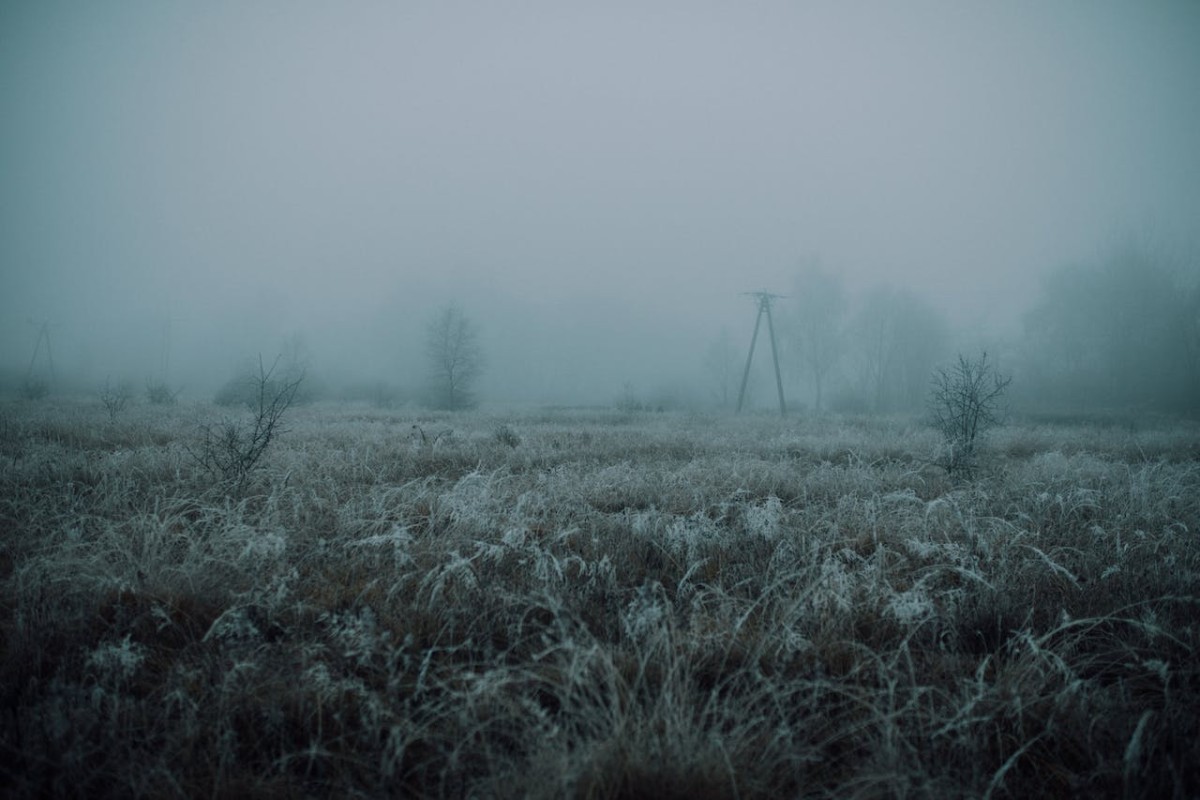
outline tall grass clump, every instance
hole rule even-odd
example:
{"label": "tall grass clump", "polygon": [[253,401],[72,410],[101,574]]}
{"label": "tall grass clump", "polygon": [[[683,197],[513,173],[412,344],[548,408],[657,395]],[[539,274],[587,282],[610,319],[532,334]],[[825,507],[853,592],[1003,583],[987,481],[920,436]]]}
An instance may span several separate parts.
{"label": "tall grass clump", "polygon": [[[289,410],[288,429],[237,492],[194,457],[194,423],[187,413],[135,408],[113,424],[97,404],[51,401],[0,408],[0,783],[11,797],[349,796],[610,798],[933,797],[1192,797],[1200,793],[1199,545],[1200,470],[1194,426],[1102,431],[1080,426],[1009,425],[995,443],[995,465],[964,484],[923,459],[935,435],[916,420],[731,418],[594,410],[492,415],[319,405]],[[521,431],[515,445],[497,432]]]}

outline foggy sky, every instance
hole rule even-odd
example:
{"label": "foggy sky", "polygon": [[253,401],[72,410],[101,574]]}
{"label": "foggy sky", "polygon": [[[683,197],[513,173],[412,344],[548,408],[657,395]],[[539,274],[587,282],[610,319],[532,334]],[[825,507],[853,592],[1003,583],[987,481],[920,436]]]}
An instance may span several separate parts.
{"label": "foggy sky", "polygon": [[276,352],[284,338],[301,333],[323,374],[419,383],[422,328],[435,309],[455,301],[479,324],[491,365],[480,386],[485,398],[559,402],[610,399],[624,382],[688,381],[723,326],[741,343],[753,326],[753,305],[738,293],[763,288],[791,291],[799,263],[817,256],[857,291],[883,281],[910,288],[945,310],[958,328],[1005,332],[1032,302],[1044,271],[1089,257],[1132,229],[1192,247],[1200,218],[1200,9],[1196,2],[814,3],[438,3],[364,2],[8,2],[0,10],[0,363],[23,371],[37,334],[29,319],[51,321],[57,366],[95,378],[150,375],[159,363],[165,321],[170,319],[172,383],[218,381],[248,354]]}

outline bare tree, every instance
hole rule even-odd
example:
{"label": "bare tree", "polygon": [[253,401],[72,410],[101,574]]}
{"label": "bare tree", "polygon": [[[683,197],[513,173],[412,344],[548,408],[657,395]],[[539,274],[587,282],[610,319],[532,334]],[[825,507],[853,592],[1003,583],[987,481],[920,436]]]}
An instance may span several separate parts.
{"label": "bare tree", "polygon": [[925,301],[905,290],[881,287],[867,293],[853,322],[853,342],[865,398],[875,412],[920,408],[928,386],[928,377],[934,366],[943,355],[944,342],[947,337],[944,317]]}
{"label": "bare tree", "polygon": [[1192,286],[1181,306],[1176,319],[1176,326],[1184,355],[1183,362],[1182,396],[1188,399],[1181,406],[1195,414],[1200,408],[1200,352],[1200,283]]}
{"label": "bare tree", "polygon": [[812,379],[814,394],[814,411],[822,411],[824,386],[829,375],[838,362],[842,353],[844,341],[843,323],[847,305],[845,290],[840,276],[823,269],[817,260],[812,260],[796,278],[792,306],[794,310],[791,327],[804,369]]}
{"label": "bare tree", "polygon": [[1000,399],[1011,382],[1011,377],[1002,375],[989,360],[985,350],[978,359],[971,359],[959,353],[956,364],[935,370],[928,400],[928,408],[934,427],[942,434],[948,449],[941,463],[948,473],[963,472],[968,478],[973,477],[977,444],[983,432],[1000,423]]}
{"label": "bare tree", "polygon": [[713,381],[713,394],[723,410],[731,407],[732,399],[731,394],[736,385],[738,365],[735,345],[728,329],[722,328],[720,336],[709,345],[703,363]]}
{"label": "bare tree", "polygon": [[458,306],[450,305],[438,312],[426,327],[426,353],[429,369],[431,400],[436,407],[453,410],[468,408],[476,404],[472,386],[482,372],[485,361],[476,326],[464,314]]}
{"label": "bare tree", "polygon": [[304,381],[297,393],[294,401],[298,406],[313,402],[320,383],[313,378],[313,355],[303,334],[296,331],[284,341],[281,348],[281,363],[282,373],[281,380],[290,381],[303,375]]}
{"label": "bare tree", "polygon": [[1120,244],[1098,260],[1056,270],[1045,277],[1039,302],[1025,315],[1023,386],[1026,402],[1065,408],[1120,407],[1194,412],[1198,409],[1200,324],[1200,291],[1192,288],[1200,277],[1200,270],[1150,242],[1132,240]]}

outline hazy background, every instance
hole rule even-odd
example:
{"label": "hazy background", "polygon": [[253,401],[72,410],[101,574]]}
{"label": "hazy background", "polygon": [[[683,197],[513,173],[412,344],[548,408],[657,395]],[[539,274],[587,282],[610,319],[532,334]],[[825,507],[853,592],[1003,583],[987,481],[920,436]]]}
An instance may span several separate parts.
{"label": "hazy background", "polygon": [[212,390],[245,358],[300,336],[325,381],[422,382],[422,329],[436,310],[453,301],[478,325],[490,363],[478,389],[485,402],[610,402],[627,382],[642,389],[703,384],[705,351],[724,327],[742,356],[754,323],[754,305],[739,293],[764,287],[791,295],[800,265],[817,262],[843,277],[851,299],[882,283],[905,287],[941,311],[964,342],[1014,337],[1048,270],[1093,257],[1132,231],[1189,252],[1200,224],[1200,2],[673,3],[4,2],[0,10],[0,365],[23,375],[42,321],[50,321],[56,368],[82,382],[158,374],[169,330],[168,379],[194,397]]}

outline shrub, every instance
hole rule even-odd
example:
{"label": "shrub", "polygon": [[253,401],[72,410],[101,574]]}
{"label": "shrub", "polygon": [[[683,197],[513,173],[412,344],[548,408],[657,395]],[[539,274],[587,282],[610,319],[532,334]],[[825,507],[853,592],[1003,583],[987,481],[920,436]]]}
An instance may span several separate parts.
{"label": "shrub", "polygon": [[258,373],[252,385],[254,398],[251,410],[253,417],[251,421],[226,418],[217,423],[201,425],[199,448],[190,452],[200,465],[223,480],[240,486],[260,460],[273,439],[284,431],[280,423],[283,415],[293,403],[303,378],[303,374],[286,379],[274,379],[274,375],[278,359],[271,369],[265,369],[260,358]]}
{"label": "shrub", "polygon": [[153,405],[175,405],[179,394],[182,390],[176,390],[172,391],[168,384],[164,381],[160,380],[147,379],[146,386],[146,397],[148,402]]}
{"label": "shrub", "polygon": [[252,409],[257,403],[257,389],[256,384],[257,377],[252,371],[248,370],[229,379],[218,389],[213,398],[214,404],[224,407],[244,406]]}
{"label": "shrub", "polygon": [[975,361],[960,354],[955,365],[936,369],[933,378],[928,403],[932,424],[944,439],[947,450],[940,464],[950,475],[959,472],[971,479],[976,465],[977,446],[983,434],[1000,422],[1000,401],[1012,378],[1002,374],[988,360],[987,353],[983,352]]}
{"label": "shrub", "polygon": [[106,379],[105,383],[100,392],[100,399],[109,416],[110,421],[115,421],[117,415],[124,410],[132,397],[133,391],[128,382],[123,381],[114,386]]}

